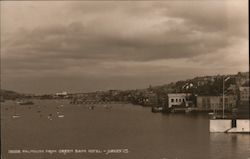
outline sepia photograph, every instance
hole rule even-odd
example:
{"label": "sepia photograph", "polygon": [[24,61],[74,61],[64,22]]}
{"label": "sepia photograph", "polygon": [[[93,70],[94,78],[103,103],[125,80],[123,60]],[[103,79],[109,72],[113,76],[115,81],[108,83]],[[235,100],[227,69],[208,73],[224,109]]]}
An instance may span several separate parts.
{"label": "sepia photograph", "polygon": [[0,4],[0,68],[1,148],[1,159],[250,159],[250,124],[249,81],[249,2],[245,0],[95,0],[41,0],[37,1],[11,0],[2,0]]}

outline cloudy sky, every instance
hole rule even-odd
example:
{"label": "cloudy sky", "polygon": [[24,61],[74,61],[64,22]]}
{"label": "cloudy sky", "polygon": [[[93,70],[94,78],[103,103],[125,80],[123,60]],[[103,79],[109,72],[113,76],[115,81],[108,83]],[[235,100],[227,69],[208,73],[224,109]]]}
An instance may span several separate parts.
{"label": "cloudy sky", "polygon": [[1,80],[2,88],[29,93],[52,93],[65,90],[71,92],[85,92],[98,90],[144,88],[153,85],[165,84],[174,81],[205,75],[230,74],[248,70],[248,4],[248,0],[223,0],[165,1],[154,1],[96,1],[92,2],[84,1],[53,1],[25,2],[9,1],[1,2]]}

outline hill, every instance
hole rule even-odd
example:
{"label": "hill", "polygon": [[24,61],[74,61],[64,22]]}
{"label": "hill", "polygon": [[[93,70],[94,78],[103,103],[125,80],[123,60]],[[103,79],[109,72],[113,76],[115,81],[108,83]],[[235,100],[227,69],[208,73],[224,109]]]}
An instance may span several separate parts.
{"label": "hill", "polygon": [[8,90],[0,89],[0,94],[1,100],[14,100],[19,98],[23,98],[25,95],[20,93],[16,93],[18,92]]}

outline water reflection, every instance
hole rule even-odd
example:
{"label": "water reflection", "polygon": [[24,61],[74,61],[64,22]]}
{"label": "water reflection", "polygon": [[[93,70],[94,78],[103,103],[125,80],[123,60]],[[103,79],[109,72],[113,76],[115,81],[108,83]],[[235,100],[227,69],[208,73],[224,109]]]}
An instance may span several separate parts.
{"label": "water reflection", "polygon": [[[104,156],[100,154],[80,154],[70,156],[73,159],[85,158],[92,159],[98,158],[121,159],[162,159],[160,158],[174,159],[248,159],[250,152],[250,134],[236,134],[214,133],[209,133],[209,119],[207,114],[171,114],[151,113],[151,109],[143,107],[131,105],[112,105],[112,109],[108,110],[102,105],[95,105],[95,110],[88,110],[89,105],[71,105],[66,101],[48,101],[35,101],[35,105],[31,106],[31,109],[25,106],[17,107],[17,112],[22,114],[22,118],[15,120],[10,119],[14,111],[14,104],[6,102],[2,109],[2,123],[3,145],[2,151],[6,158],[11,159],[21,158],[30,159],[38,158],[42,156],[23,155],[15,156],[8,154],[6,150],[13,149],[39,149],[52,148],[56,149],[60,148],[67,143],[67,148],[96,148],[100,149],[123,148],[128,148],[131,153],[125,154]],[[54,154],[43,158],[50,159],[54,158],[67,159],[70,158],[66,155]],[[63,113],[66,117],[59,119],[54,117],[59,111],[59,105],[63,105]],[[53,118],[52,122],[46,118],[50,113]]]}
{"label": "water reflection", "polygon": [[250,156],[250,134],[238,134],[218,133],[210,133],[210,156],[217,159],[225,159],[223,158],[232,159],[236,159],[234,158],[241,159],[248,159]]}

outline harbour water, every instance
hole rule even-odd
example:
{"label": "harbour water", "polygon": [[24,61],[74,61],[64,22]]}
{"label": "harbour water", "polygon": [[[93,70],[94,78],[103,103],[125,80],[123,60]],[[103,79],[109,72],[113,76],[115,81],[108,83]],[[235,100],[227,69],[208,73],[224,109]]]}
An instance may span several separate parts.
{"label": "harbour water", "polygon": [[[4,159],[68,159],[104,159],[108,158],[113,159],[237,159],[250,159],[250,134],[239,134],[209,133],[209,118],[207,114],[174,114],[166,115],[159,113],[152,113],[150,108],[126,104],[98,105],[70,105],[69,101],[57,100],[36,100],[34,105],[16,105],[15,102],[8,101],[1,103],[2,157]],[[14,113],[21,116],[18,118],[13,118]],[[59,112],[64,117],[58,117]],[[94,106],[90,109],[89,110],[89,106]]]}

